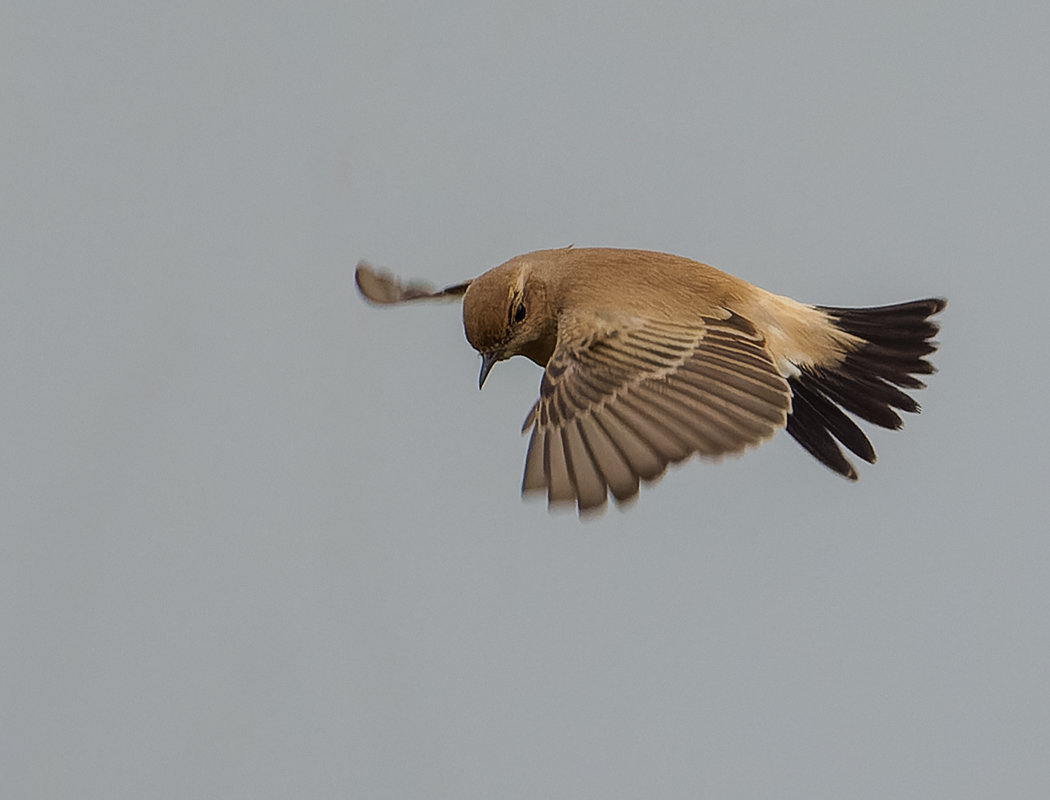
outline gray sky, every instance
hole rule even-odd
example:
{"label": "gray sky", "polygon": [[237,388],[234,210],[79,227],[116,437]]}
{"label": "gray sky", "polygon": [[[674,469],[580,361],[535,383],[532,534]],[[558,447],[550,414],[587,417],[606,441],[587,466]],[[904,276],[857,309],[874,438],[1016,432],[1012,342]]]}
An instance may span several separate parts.
{"label": "gray sky", "polygon": [[[0,796],[32,798],[1043,797],[1050,793],[1050,435],[1042,420],[1050,388],[1045,318],[1050,285],[1050,7],[1045,3],[666,3],[62,3],[14,1],[0,13],[0,725]],[[441,285],[467,279],[523,251],[571,244],[651,248],[690,256],[802,301],[858,306],[948,295],[938,368],[904,432],[872,432],[880,458],[853,486],[824,469],[784,434],[741,460],[676,468],[631,509],[584,524],[518,497],[525,443],[517,431],[535,396],[541,371],[522,359],[499,365],[478,393],[478,359],[463,338],[458,305],[371,309],[354,294],[351,267],[360,258]]]}

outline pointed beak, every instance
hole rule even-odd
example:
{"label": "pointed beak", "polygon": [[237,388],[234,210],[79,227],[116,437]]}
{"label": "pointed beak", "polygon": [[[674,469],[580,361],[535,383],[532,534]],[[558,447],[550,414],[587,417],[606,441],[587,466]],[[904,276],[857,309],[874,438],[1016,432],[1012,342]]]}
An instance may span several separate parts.
{"label": "pointed beak", "polygon": [[482,354],[482,363],[479,378],[479,390],[482,388],[492,368],[499,359],[499,353],[495,351]]}

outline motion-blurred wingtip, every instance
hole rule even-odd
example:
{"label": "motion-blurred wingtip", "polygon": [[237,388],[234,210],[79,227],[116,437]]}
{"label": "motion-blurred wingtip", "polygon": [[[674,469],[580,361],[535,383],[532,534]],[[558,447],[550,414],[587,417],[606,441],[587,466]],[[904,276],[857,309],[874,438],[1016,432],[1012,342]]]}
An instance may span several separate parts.
{"label": "motion-blurred wingtip", "polygon": [[359,291],[366,300],[376,305],[388,305],[402,302],[405,298],[405,292],[399,280],[389,272],[376,270],[371,264],[363,260],[358,262],[355,272],[355,281]]}

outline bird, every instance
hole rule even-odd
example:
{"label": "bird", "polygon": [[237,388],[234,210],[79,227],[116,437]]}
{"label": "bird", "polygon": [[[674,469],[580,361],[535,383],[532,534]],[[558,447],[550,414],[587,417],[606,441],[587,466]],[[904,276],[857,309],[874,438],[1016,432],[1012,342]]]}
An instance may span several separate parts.
{"label": "bird", "polygon": [[919,376],[936,372],[927,356],[936,351],[939,322],[929,319],[945,310],[947,299],[930,298],[891,305],[855,308],[809,305],[762,289],[711,266],[680,256],[644,250],[568,247],[521,254],[475,278],[438,290],[419,282],[406,283],[362,260],[354,271],[358,291],[373,305],[395,305],[418,301],[462,298],[466,340],[481,354],[480,389],[497,362],[520,354],[544,368],[536,401],[521,428],[529,437],[521,490],[524,496],[545,494],[550,508],[575,507],[581,517],[604,512],[610,495],[619,508],[636,500],[640,485],[657,481],[669,466],[694,457],[716,460],[755,448],[783,428],[820,463],[852,482],[860,476],[839,445],[870,464],[877,460],[873,446],[853,417],[889,430],[904,426],[898,411],[918,413],[921,406],[905,391],[926,388]]}

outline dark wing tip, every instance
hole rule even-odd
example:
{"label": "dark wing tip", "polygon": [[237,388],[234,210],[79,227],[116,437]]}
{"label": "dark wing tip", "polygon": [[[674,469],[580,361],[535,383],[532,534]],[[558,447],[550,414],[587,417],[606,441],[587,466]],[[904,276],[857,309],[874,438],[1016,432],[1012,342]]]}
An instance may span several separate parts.
{"label": "dark wing tip", "polygon": [[[398,304],[406,299],[406,291],[399,280],[392,274],[386,271],[376,271],[367,261],[360,261],[357,265],[355,272],[355,280],[358,290],[365,299],[373,304],[384,305]],[[417,286],[417,291],[425,287]]]}
{"label": "dark wing tip", "polygon": [[377,270],[366,261],[362,260],[357,265],[355,272],[355,281],[359,291],[366,300],[376,305],[391,305],[421,299],[441,299],[456,298],[462,296],[470,285],[470,280],[436,292],[428,283],[414,281],[404,285],[399,278],[385,270]]}

